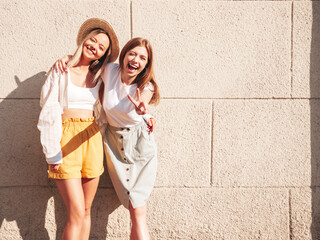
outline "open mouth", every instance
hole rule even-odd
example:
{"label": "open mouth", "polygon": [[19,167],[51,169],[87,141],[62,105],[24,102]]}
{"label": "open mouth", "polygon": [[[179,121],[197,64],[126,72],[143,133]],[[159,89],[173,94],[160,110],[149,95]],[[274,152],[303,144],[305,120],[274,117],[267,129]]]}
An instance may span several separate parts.
{"label": "open mouth", "polygon": [[131,64],[128,64],[128,68],[130,72],[135,72],[137,69],[138,71],[138,67]]}

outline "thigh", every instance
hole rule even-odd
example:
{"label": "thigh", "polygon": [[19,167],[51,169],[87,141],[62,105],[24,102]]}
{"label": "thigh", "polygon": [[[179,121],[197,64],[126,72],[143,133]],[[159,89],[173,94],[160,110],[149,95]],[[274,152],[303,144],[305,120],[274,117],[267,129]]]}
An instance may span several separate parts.
{"label": "thigh", "polygon": [[90,209],[96,193],[98,186],[99,181],[99,177],[95,177],[97,178],[82,178],[82,185],[84,196],[85,205],[85,209]]}
{"label": "thigh", "polygon": [[73,210],[84,210],[84,197],[81,179],[56,179],[56,184],[65,203],[66,207],[68,211],[69,212]]}

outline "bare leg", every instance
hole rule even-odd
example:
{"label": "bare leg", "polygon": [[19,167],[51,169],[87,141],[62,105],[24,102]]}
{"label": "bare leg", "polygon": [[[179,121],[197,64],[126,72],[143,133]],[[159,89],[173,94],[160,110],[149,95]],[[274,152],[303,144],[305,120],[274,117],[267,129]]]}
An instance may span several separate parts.
{"label": "bare leg", "polygon": [[61,180],[56,179],[56,184],[64,201],[66,208],[67,208],[68,218],[63,234],[62,239],[65,240],[72,240],[80,238],[80,233],[84,219],[85,215],[85,209],[84,196],[82,186],[81,179],[65,179]]}
{"label": "bare leg", "polygon": [[132,223],[131,234],[130,239],[133,240],[150,240],[150,237],[147,225],[147,219],[146,221],[147,213],[147,206],[139,207],[134,209],[130,202],[130,215]]}
{"label": "bare leg", "polygon": [[99,177],[95,178],[88,179],[84,178],[82,180],[82,184],[84,196],[85,206],[85,216],[81,231],[81,234],[79,239],[83,240],[87,240],[89,239],[91,224],[91,208],[97,189],[99,181]]}

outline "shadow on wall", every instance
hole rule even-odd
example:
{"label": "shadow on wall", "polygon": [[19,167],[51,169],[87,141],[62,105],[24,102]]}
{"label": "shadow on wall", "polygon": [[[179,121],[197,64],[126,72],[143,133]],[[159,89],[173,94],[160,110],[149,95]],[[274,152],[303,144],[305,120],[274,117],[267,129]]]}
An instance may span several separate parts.
{"label": "shadow on wall", "polygon": [[320,13],[320,6],[319,2],[312,2],[312,11],[313,16],[312,31],[311,50],[310,61],[310,92],[311,98],[319,98],[317,99],[311,99],[310,103],[310,107],[311,133],[311,169],[312,177],[311,181],[312,187],[312,228],[311,226],[312,240],[320,239],[320,190],[319,186],[320,180],[320,125],[319,121],[320,117],[320,103],[319,99],[320,93]]}
{"label": "shadow on wall", "polygon": [[[34,86],[39,86],[36,90],[40,96],[41,87],[45,79],[45,72],[41,72],[21,82],[16,75],[14,78],[17,84],[17,88],[7,96],[4,100],[0,102],[0,147],[1,145],[0,157],[0,239],[16,239],[20,237],[25,240],[44,239],[61,239],[63,229],[66,219],[66,211],[61,197],[53,182],[48,180],[47,175],[47,167],[39,140],[40,140],[39,132],[36,126],[40,112],[39,99],[20,99],[16,97],[26,96],[29,91],[35,92]],[[92,217],[92,225],[95,226],[95,232],[99,232],[101,239],[105,239],[108,234],[106,229],[109,215],[120,205],[115,194],[103,194],[98,191],[97,195],[99,205],[95,207],[95,201],[93,202]],[[105,171],[102,181],[110,181]],[[109,189],[109,193],[114,191]]]}

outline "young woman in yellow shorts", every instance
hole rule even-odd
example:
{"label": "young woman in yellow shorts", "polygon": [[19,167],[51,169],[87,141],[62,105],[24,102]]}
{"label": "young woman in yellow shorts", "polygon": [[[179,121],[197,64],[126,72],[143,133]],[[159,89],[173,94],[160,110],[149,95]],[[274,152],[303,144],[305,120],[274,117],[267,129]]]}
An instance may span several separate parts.
{"label": "young woman in yellow shorts", "polygon": [[67,209],[68,219],[64,230],[62,239],[66,240],[83,239],[89,239],[91,221],[90,210],[98,186],[99,178],[104,171],[103,162],[103,153],[102,136],[96,121],[100,111],[94,111],[99,104],[99,94],[101,83],[100,76],[106,63],[115,61],[119,53],[119,46],[117,36],[109,23],[101,19],[93,18],[84,22],[78,31],[77,40],[78,47],[68,64],[68,73],[62,73],[52,68],[42,88],[40,103],[42,109],[39,117],[38,126],[44,154],[49,165],[49,178],[54,178]]}

